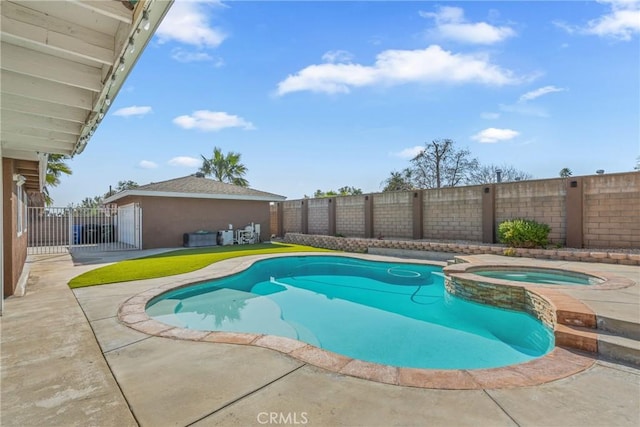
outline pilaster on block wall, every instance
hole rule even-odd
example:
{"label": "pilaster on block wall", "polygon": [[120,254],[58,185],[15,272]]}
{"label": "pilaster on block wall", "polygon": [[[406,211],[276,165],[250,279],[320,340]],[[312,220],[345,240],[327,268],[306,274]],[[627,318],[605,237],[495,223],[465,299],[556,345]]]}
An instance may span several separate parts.
{"label": "pilaster on block wall", "polygon": [[566,213],[565,217],[566,225],[566,246],[572,248],[583,248],[583,183],[582,178],[567,178],[566,197]]}
{"label": "pilaster on block wall", "polygon": [[422,239],[423,235],[423,191],[414,191],[413,194],[413,207],[412,205],[413,211],[412,210],[413,217],[413,239]]}
{"label": "pilaster on block wall", "polygon": [[305,200],[301,200],[301,225],[302,233],[304,234],[308,234],[308,203],[305,203]]}
{"label": "pilaster on block wall", "polygon": [[276,202],[277,210],[277,231],[273,234],[275,234],[280,237],[284,237],[284,204],[280,202]]}
{"label": "pilaster on block wall", "polygon": [[374,233],[373,204],[373,195],[366,195],[365,198],[364,214],[365,232],[365,238],[372,238]]}
{"label": "pilaster on block wall", "polygon": [[329,235],[336,235],[336,202],[334,198],[329,198],[328,203],[329,203],[328,208],[328,217],[329,215],[328,221]]}
{"label": "pilaster on block wall", "polygon": [[482,243],[496,243],[495,213],[495,185],[487,185],[482,187]]}

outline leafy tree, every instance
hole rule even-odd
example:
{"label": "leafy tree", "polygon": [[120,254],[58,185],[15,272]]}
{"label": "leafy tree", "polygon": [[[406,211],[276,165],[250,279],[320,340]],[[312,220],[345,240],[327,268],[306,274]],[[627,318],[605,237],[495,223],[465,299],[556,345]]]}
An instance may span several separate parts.
{"label": "leafy tree", "polygon": [[477,159],[471,157],[470,151],[466,149],[456,149],[454,141],[450,139],[434,140],[430,143],[425,144],[425,149],[411,160],[411,171],[414,185],[419,188],[431,188],[452,187],[467,183],[470,173],[479,166]]}
{"label": "leafy tree", "polygon": [[206,176],[212,176],[218,181],[232,184],[243,187],[248,187],[250,183],[243,177],[248,170],[246,166],[240,162],[241,154],[233,152],[223,154],[219,147],[214,147],[213,156],[209,159],[202,155],[203,163],[199,170],[202,173]]}
{"label": "leafy tree", "polygon": [[499,165],[490,164],[492,165],[486,165],[478,166],[469,173],[468,184],[485,184],[497,182],[497,170],[501,171],[501,182],[507,182],[531,179],[532,175],[514,168],[513,166],[505,165],[497,166]]}
{"label": "leafy tree", "polygon": [[563,178],[567,178],[573,175],[572,171],[569,168],[565,167],[566,168],[562,168],[559,173],[559,176]]}
{"label": "leafy tree", "polygon": [[634,170],[639,171],[640,171],[640,156],[636,157],[636,165],[634,166]]}
{"label": "leafy tree", "polygon": [[384,185],[383,192],[396,191],[406,191],[414,189],[412,182],[412,172],[410,168],[405,168],[402,172],[392,171],[389,177],[380,184]]}
{"label": "leafy tree", "polygon": [[68,165],[65,162],[69,157],[59,154],[49,154],[47,164],[45,180],[45,185],[43,189],[44,200],[46,205],[50,207],[53,203],[53,200],[50,195],[49,190],[50,187],[54,187],[60,184],[60,179],[63,174],[67,175],[71,175],[72,171]]}
{"label": "leafy tree", "polygon": [[104,194],[103,198],[107,198],[119,192],[139,187],[139,183],[138,185],[135,181],[129,180],[125,180],[127,181],[118,181],[118,183],[115,189],[115,190],[110,186],[108,191]]}
{"label": "leafy tree", "polygon": [[139,184],[131,180],[126,180],[128,181],[118,181],[118,183],[116,187],[116,192],[119,192],[139,187]]}
{"label": "leafy tree", "polygon": [[338,191],[332,190],[326,191],[326,192],[319,189],[314,192],[314,198],[318,198],[338,196],[359,195],[363,194],[362,190],[358,188],[349,186],[345,186],[338,189]]}
{"label": "leafy tree", "polygon": [[345,186],[338,189],[338,194],[342,196],[349,195],[362,195],[363,193],[361,189],[359,188],[349,186]]}
{"label": "leafy tree", "polygon": [[103,198],[100,196],[94,196],[93,198],[87,197],[83,199],[77,207],[82,208],[96,208],[103,204]]}

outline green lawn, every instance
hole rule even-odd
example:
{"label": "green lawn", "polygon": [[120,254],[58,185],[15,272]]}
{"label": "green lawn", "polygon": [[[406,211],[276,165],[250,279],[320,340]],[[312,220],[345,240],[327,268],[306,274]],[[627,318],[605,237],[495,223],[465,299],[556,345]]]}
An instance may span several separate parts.
{"label": "green lawn", "polygon": [[170,276],[194,271],[219,261],[232,258],[251,255],[298,252],[328,252],[330,250],[298,245],[274,243],[261,243],[263,244],[223,246],[204,248],[178,250],[145,257],[127,260],[86,272],[72,279],[69,283],[70,288],[76,288],[113,283]]}

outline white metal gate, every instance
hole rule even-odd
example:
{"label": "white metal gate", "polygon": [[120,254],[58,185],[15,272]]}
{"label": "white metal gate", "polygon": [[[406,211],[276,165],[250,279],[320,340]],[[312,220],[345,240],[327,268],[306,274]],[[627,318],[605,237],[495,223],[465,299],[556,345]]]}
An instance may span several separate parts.
{"label": "white metal gate", "polygon": [[47,254],[84,250],[100,251],[137,250],[142,248],[141,209],[138,204],[132,204],[121,207],[110,205],[93,208],[28,207],[28,254]]}

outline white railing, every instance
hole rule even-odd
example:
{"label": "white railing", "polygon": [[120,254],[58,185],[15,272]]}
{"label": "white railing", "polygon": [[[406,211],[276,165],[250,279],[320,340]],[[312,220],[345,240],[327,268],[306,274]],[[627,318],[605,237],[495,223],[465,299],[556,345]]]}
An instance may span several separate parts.
{"label": "white railing", "polygon": [[107,251],[141,249],[142,245],[141,230],[141,209],[136,203],[122,207],[111,205],[93,208],[82,208],[32,207],[28,208],[28,254],[40,254],[63,253],[69,251],[84,250]]}

